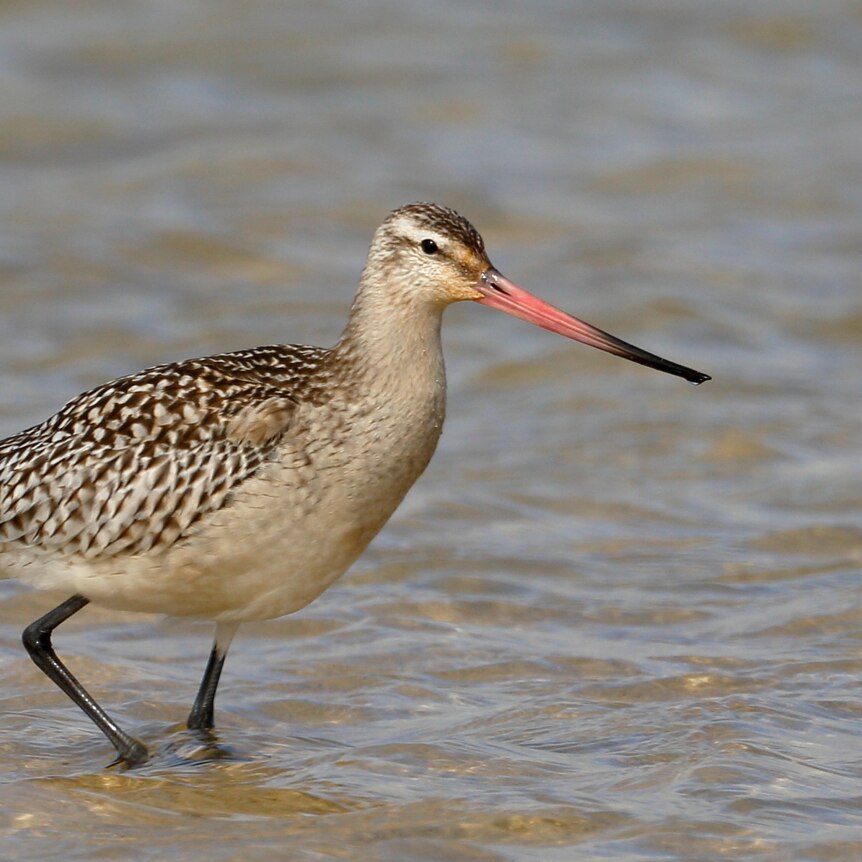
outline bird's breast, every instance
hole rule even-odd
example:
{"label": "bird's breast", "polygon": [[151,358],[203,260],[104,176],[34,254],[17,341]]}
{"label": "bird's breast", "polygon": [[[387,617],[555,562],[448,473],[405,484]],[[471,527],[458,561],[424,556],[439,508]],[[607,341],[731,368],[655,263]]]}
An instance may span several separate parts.
{"label": "bird's breast", "polygon": [[[393,392],[385,390],[360,399],[346,399],[300,415],[303,458],[315,473],[316,483],[324,497],[341,500],[355,518],[364,522],[371,518],[388,518],[424,470],[433,454],[441,433],[445,414],[445,383],[434,385],[414,386],[408,391]],[[287,463],[295,463],[298,457],[290,441],[286,441],[283,456]]]}

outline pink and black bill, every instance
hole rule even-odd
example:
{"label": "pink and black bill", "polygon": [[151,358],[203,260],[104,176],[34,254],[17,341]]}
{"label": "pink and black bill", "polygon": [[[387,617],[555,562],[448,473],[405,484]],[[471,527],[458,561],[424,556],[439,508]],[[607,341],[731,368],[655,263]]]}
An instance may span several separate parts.
{"label": "pink and black bill", "polygon": [[712,378],[708,375],[665,359],[634,346],[568,314],[524,290],[493,268],[489,268],[483,274],[476,287],[483,295],[479,303],[505,312],[548,330],[635,362],[683,378],[696,386]]}

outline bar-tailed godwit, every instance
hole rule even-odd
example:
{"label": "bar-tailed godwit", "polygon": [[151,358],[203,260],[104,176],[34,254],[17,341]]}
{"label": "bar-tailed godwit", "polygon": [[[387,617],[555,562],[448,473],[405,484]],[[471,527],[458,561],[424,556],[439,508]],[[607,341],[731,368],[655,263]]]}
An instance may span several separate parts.
{"label": "bar-tailed godwit", "polygon": [[305,607],[344,573],[388,519],[429,462],[443,427],[446,387],[440,333],[442,311],[451,303],[469,299],[638,363],[699,383],[710,377],[641,350],[563,312],[526,292],[493,268],[479,233],[456,212],[433,204],[412,204],[393,211],[377,230],[344,333],[332,348],[289,345],[266,346],[158,366],[115,380],[77,396],[47,420],[0,442],[0,567],[36,587],[63,590],[71,597],[26,628],[22,639],[34,662],[104,731],[121,760],[132,766],[147,760],[147,748],[113,721],[56,656],[51,641],[52,630],[90,602],[111,608],[208,619],[216,623],[215,643],[188,721],[189,728],[212,729],[214,697],[226,654],[240,622],[280,617]]}

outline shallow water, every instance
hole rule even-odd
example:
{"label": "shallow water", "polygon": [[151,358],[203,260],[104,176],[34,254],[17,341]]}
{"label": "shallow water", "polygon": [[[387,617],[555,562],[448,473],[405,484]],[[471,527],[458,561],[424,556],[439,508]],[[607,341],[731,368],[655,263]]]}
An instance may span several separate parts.
{"label": "shallow water", "polygon": [[416,860],[857,859],[862,851],[860,719],[862,715],[862,488],[860,370],[862,359],[862,9],[857,2],[542,2],[534,4],[82,2],[32,2],[0,5],[0,435],[39,420],[86,386],[165,360],[280,340],[328,343],[337,338],[373,229],[392,206],[428,198],[456,206],[481,228],[497,266],[517,281],[617,335],[715,376],[699,390],[474,306],[446,313],[450,418],[436,459],[388,527],[344,580],[300,615],[242,628],[227,664],[218,703],[219,749],[208,751],[181,729],[209,649],[210,627],[88,608],[57,632],[58,649],[107,707],[156,752],[145,768],[108,771],[109,745],[24,656],[19,630],[65,596],[35,594],[14,582],[0,582],[0,857],[62,860],[320,858]]}

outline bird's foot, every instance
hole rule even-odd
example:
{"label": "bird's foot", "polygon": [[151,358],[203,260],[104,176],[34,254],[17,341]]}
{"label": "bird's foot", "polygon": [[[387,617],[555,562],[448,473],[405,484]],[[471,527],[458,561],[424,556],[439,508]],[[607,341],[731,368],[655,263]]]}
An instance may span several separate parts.
{"label": "bird's foot", "polygon": [[123,746],[122,750],[118,750],[117,756],[112,762],[108,764],[107,768],[123,765],[128,768],[133,768],[142,765],[148,761],[149,757],[149,752],[147,748],[143,743],[136,739],[129,737],[127,743]]}

